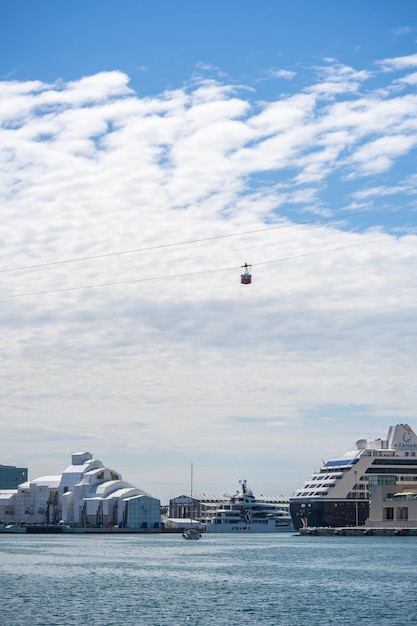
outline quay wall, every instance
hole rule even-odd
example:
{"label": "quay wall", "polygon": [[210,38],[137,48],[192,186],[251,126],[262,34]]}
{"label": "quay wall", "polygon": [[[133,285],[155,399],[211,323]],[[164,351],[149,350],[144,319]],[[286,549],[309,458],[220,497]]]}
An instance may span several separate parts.
{"label": "quay wall", "polygon": [[298,529],[299,535],[304,536],[417,536],[417,528],[391,527],[370,527],[361,526],[357,527],[341,527],[337,528],[327,527],[307,527]]}

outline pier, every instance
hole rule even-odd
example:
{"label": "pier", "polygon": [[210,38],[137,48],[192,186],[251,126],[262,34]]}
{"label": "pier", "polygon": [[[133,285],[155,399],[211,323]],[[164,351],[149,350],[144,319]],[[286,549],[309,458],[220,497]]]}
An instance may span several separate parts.
{"label": "pier", "polygon": [[374,527],[359,526],[355,527],[305,527],[299,529],[299,535],[304,536],[379,536],[417,536],[417,528],[391,527]]}

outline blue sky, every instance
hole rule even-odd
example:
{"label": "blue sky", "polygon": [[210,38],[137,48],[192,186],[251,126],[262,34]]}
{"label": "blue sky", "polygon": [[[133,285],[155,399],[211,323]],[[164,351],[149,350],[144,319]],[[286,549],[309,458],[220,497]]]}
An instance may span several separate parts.
{"label": "blue sky", "polygon": [[20,80],[35,79],[54,82],[59,76],[65,81],[106,70],[123,70],[128,74],[135,89],[140,93],[154,93],[186,83],[201,63],[216,67],[235,81],[258,85],[267,71],[274,67],[306,70],[327,57],[333,57],[348,65],[357,63],[368,66],[380,58],[400,56],[414,51],[415,6],[412,0],[401,0],[395,4],[387,0],[363,2],[359,0],[335,2],[329,0],[313,3],[307,0],[258,2],[257,6],[249,0],[223,2],[163,1],[147,2],[127,0],[116,5],[112,0],[64,3],[45,0],[40,4],[23,0],[2,3],[2,74],[6,77],[11,71]]}
{"label": "blue sky", "polygon": [[[417,25],[415,1],[253,2],[30,2],[3,2],[0,11],[0,194],[4,228],[0,248],[2,346],[0,350],[1,462],[29,466],[31,477],[63,471],[73,451],[86,449],[164,502],[188,489],[189,467],[194,462],[195,491],[217,493],[234,490],[239,479],[246,478],[256,492],[291,495],[323,458],[343,452],[360,436],[383,436],[392,422],[405,421],[416,428],[416,267]],[[240,265],[252,263],[253,285],[240,285]]]}

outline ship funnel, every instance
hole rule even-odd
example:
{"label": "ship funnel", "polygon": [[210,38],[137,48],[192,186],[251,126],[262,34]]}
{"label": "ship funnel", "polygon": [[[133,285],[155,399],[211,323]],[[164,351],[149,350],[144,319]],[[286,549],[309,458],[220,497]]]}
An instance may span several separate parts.
{"label": "ship funnel", "polygon": [[417,437],[413,430],[406,424],[398,424],[392,429],[390,429],[390,436],[389,445],[391,449],[395,449],[401,455],[405,455],[411,452],[416,452],[417,448]]}

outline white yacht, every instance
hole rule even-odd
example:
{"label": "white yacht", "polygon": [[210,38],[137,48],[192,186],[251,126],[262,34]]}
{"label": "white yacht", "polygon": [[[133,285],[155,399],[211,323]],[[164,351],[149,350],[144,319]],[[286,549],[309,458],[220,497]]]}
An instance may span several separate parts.
{"label": "white yacht", "polygon": [[205,531],[213,533],[271,533],[287,531],[294,531],[291,517],[288,510],[280,508],[275,504],[257,500],[248,485],[246,480],[239,481],[241,489],[227,501],[220,505],[216,504],[203,504],[203,518],[202,523]]}
{"label": "white yacht", "polygon": [[305,526],[314,527],[325,527],[356,526],[364,524],[369,515],[369,503],[373,485],[404,485],[417,479],[417,436],[408,424],[399,424],[390,427],[386,439],[368,439],[361,438],[357,440],[355,449],[346,452],[342,457],[334,458],[323,464],[319,471],[314,473],[290,499],[290,510],[295,529]]}

